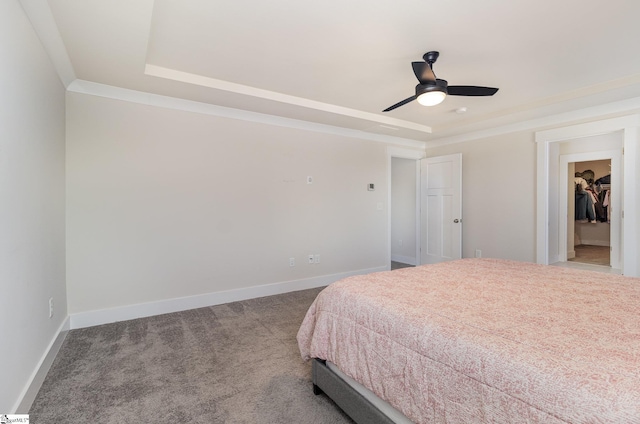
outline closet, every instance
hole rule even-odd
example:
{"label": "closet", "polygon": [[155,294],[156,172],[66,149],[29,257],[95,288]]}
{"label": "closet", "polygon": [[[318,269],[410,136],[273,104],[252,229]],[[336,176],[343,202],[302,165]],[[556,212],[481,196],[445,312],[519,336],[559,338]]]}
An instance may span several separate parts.
{"label": "closet", "polygon": [[586,263],[596,265],[610,266],[611,232],[610,228],[611,216],[611,160],[595,160],[597,161],[579,162],[573,163],[573,184],[575,200],[573,214],[569,219],[574,218],[574,231],[573,250],[568,253],[568,261]]}

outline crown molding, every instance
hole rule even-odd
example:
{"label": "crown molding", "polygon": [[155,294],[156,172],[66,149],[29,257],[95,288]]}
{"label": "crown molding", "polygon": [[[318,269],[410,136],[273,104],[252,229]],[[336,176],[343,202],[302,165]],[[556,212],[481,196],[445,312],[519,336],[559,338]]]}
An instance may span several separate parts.
{"label": "crown molding", "polygon": [[378,134],[357,130],[282,117],[188,100],[133,90],[77,79],[68,86],[67,91],[70,92],[91,95],[118,100],[158,107],[247,121],[277,126],[342,136],[351,138],[364,139],[388,144],[415,148],[424,149],[427,143],[409,139]]}
{"label": "crown molding", "polygon": [[482,139],[516,132],[537,130],[541,128],[557,126],[572,123],[591,120],[605,116],[612,116],[629,113],[635,111],[640,110],[640,96],[628,99],[607,103],[595,106],[552,115],[534,119],[526,120],[510,124],[498,126],[482,130],[471,131],[466,133],[449,137],[444,137],[427,142],[427,149],[440,146],[460,143]]}

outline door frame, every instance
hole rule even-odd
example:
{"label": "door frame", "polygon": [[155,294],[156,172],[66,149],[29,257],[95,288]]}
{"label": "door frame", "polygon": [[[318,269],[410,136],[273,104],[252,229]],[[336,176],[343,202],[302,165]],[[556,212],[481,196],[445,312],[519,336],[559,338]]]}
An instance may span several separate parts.
{"label": "door frame", "polygon": [[422,151],[395,147],[387,147],[387,235],[386,260],[386,267],[390,270],[391,262],[391,207],[392,195],[391,190],[392,158],[410,159],[415,161],[416,165],[416,255],[416,265],[420,265],[420,249],[421,245],[420,234],[420,205],[419,201],[420,179],[420,159],[426,157],[426,152]]}
{"label": "door frame", "polygon": [[[640,197],[637,193],[640,172],[637,168],[637,162],[640,155],[640,115],[636,114],[549,130],[535,132],[535,140],[537,144],[537,186],[536,209],[536,262],[542,264],[553,263],[556,258],[550,258],[550,246],[552,242],[558,247],[558,205],[559,143],[571,140],[621,131],[623,135],[623,165],[621,211],[622,217],[622,234],[629,234],[628,238],[623,236],[621,266],[622,274],[632,276],[640,276],[640,266],[636,262],[639,247],[636,235],[640,233],[640,219],[635,212],[640,204]],[[624,216],[624,209],[634,212]]]}

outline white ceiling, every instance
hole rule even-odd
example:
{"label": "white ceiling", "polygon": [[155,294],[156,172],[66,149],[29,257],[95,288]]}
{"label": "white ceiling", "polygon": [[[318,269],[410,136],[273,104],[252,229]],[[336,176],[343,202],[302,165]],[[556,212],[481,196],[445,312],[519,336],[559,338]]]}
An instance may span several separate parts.
{"label": "white ceiling", "polygon": [[[426,142],[593,106],[640,97],[640,56],[637,45],[640,35],[640,1],[634,0],[516,0],[325,0],[321,2],[285,0],[21,0],[41,38],[60,39],[64,48],[51,49],[68,68],[72,78],[172,97]],[[494,97],[470,97],[450,96],[438,107],[422,107],[416,101],[385,114],[381,110],[413,94],[417,81],[410,66],[429,50],[441,51],[433,70],[452,85],[481,85],[501,88]],[[40,11],[51,18],[48,26],[34,18]],[[467,107],[466,114],[454,113],[459,107]]]}

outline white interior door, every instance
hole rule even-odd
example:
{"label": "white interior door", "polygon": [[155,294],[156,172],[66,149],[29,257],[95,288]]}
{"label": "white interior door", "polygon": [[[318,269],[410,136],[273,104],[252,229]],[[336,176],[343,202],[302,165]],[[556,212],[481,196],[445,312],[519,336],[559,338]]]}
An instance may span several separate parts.
{"label": "white interior door", "polygon": [[461,258],[462,211],[461,207],[462,179],[461,154],[453,154],[444,156],[421,159],[421,186],[420,190],[421,218],[421,243],[420,264],[436,263]]}

